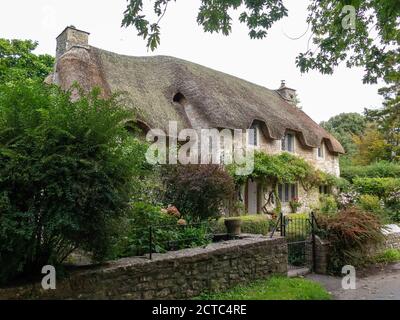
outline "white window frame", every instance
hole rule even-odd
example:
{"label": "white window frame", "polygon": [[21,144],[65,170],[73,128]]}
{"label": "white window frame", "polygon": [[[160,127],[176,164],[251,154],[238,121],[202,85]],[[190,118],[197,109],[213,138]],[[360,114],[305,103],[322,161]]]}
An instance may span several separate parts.
{"label": "white window frame", "polygon": [[[289,132],[284,135],[280,142],[281,146],[281,150],[286,152],[295,153],[295,134],[291,132]],[[289,137],[293,138],[292,139],[292,150],[288,150],[288,145]],[[284,146],[283,144],[284,141]]]}
{"label": "white window frame", "polygon": [[251,131],[248,131],[247,136],[247,142],[248,146],[253,147],[258,147],[260,144],[259,138],[260,139],[258,127],[256,124],[252,124],[252,126],[248,129],[253,129],[254,131],[254,137],[256,140],[254,144],[251,144],[251,142],[250,135]]}
{"label": "white window frame", "polygon": [[[320,159],[325,159],[325,150],[324,143],[321,143],[320,147],[317,148],[317,158]],[[322,154],[320,157],[320,150]]]}

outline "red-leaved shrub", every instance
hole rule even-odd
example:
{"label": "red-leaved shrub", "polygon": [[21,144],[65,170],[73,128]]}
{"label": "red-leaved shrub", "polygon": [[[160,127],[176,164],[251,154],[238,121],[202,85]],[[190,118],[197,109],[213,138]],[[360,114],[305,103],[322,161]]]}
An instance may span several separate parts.
{"label": "red-leaved shrub", "polygon": [[368,262],[370,255],[376,247],[384,241],[381,222],[377,216],[371,213],[363,211],[355,207],[351,207],[340,211],[336,214],[328,215],[318,215],[317,219],[318,223],[318,232],[321,237],[327,239],[331,243],[329,258],[329,268],[332,273],[340,273],[343,266],[346,265],[360,266]]}
{"label": "red-leaved shrub", "polygon": [[230,175],[226,172],[222,166],[209,164],[207,165],[169,165],[165,167],[163,175],[166,189],[165,198],[165,202],[170,204],[176,206],[183,215],[196,219],[204,219],[218,216],[222,208],[228,200],[232,199],[234,192],[234,182]]}

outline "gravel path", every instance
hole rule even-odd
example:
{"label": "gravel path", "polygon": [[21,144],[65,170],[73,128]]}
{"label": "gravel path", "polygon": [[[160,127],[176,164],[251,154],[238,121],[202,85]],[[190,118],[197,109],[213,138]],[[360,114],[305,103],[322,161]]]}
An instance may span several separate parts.
{"label": "gravel path", "polygon": [[400,300],[400,263],[386,266],[378,270],[374,270],[374,273],[358,277],[356,281],[356,290],[343,290],[341,284],[342,278],[324,275],[310,274],[304,277],[308,279],[316,281],[322,284],[332,295],[333,299],[340,300]]}

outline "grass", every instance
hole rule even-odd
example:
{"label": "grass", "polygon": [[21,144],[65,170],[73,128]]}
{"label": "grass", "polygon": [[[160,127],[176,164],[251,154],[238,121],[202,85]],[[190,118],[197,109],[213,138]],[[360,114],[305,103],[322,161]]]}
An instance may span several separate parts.
{"label": "grass", "polygon": [[396,262],[400,261],[400,250],[398,249],[387,249],[375,256],[374,261],[378,263],[389,263]]}
{"label": "grass", "polygon": [[197,298],[201,300],[329,300],[331,297],[329,293],[318,283],[306,279],[298,278],[290,278],[278,276],[274,276],[264,280],[260,280],[244,286],[237,286],[230,290],[219,293],[204,294]]}

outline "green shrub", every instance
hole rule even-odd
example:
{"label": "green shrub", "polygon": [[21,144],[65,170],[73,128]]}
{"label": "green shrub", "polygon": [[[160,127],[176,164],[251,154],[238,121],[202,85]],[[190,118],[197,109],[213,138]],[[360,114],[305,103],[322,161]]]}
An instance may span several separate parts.
{"label": "green shrub", "polygon": [[128,134],[122,122],[130,115],[119,104],[116,97],[106,100],[101,99],[97,89],[85,96],[81,91],[81,98],[71,102],[69,92],[63,92],[59,88],[30,81],[10,84],[0,86],[0,270],[0,282],[5,282],[21,273],[25,275],[40,275],[41,268],[46,264],[59,265],[76,247],[92,252],[95,258],[102,259],[107,253],[113,220],[124,213],[129,206],[132,182],[142,171],[146,164],[142,146]]}
{"label": "green shrub", "polygon": [[369,194],[378,196],[380,198],[384,198],[394,191],[400,188],[400,178],[356,178],[352,181],[355,187],[361,194]]}
{"label": "green shrub", "polygon": [[361,195],[359,199],[357,204],[362,210],[376,214],[382,221],[383,222],[390,222],[388,221],[387,221],[387,217],[385,212],[383,202],[376,196],[366,194],[368,195]]}
{"label": "green shrub", "polygon": [[396,262],[400,261],[400,250],[398,249],[387,249],[382,252],[381,252],[374,257],[374,261],[378,263],[389,263]]}
{"label": "green shrub", "polygon": [[322,213],[336,213],[338,210],[338,205],[336,200],[334,196],[332,195],[321,195],[319,201],[320,199],[320,205],[318,211]]}
{"label": "green shrub", "polygon": [[201,246],[210,243],[210,230],[207,223],[191,224],[186,225],[185,221],[178,216],[170,215],[164,212],[160,207],[141,202],[132,205],[132,209],[127,217],[121,218],[119,233],[115,236],[112,254],[107,258],[113,259],[130,256],[140,256],[150,252],[150,232],[152,232],[152,252],[161,253],[172,250]]}
{"label": "green shrub", "polygon": [[[267,235],[270,231],[271,221],[267,215],[244,215],[236,217],[241,219],[242,221],[241,229],[242,233],[257,234]],[[217,222],[214,227],[214,233],[226,233],[226,228],[224,224],[225,218],[220,218]]]}
{"label": "green shrub", "polygon": [[379,178],[385,178],[389,177],[394,178],[400,178],[400,164],[383,161],[382,161],[366,166],[341,166],[341,176],[346,179],[350,181],[358,177]]}
{"label": "green shrub", "polygon": [[361,211],[359,208],[353,207],[341,211],[337,214],[333,215],[317,215],[318,227],[317,232],[321,238],[329,240],[331,244],[328,267],[332,273],[339,274],[344,265],[361,266],[370,261],[370,251],[378,246],[384,241],[384,237],[381,231],[382,225],[379,218],[375,215],[371,213]]}

